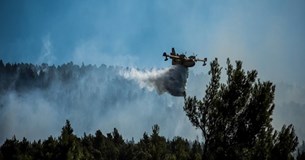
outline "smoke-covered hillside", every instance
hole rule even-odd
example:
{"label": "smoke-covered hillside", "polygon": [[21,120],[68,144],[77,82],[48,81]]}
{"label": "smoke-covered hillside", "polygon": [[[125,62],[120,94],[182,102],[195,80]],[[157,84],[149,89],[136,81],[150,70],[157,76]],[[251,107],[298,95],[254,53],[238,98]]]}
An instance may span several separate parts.
{"label": "smoke-covered hillside", "polygon": [[[159,95],[157,91],[144,88],[139,86],[139,82],[131,78],[126,78],[126,75],[131,75],[131,68],[115,67],[103,65],[99,66],[87,65],[75,65],[72,62],[58,66],[44,64],[40,65],[26,64],[4,64],[1,60],[0,65],[0,90],[1,94],[0,101],[1,105],[0,112],[0,144],[7,138],[11,138],[14,134],[19,138],[26,137],[31,140],[40,138],[44,138],[50,135],[56,135],[67,118],[73,123],[76,134],[81,135],[85,132],[95,132],[98,128],[109,133],[115,126],[128,139],[142,137],[143,132],[151,130],[151,126],[155,124],[159,124],[163,135],[167,137],[171,137],[179,135],[193,139],[198,135],[200,138],[200,133],[196,132],[189,122],[183,111],[183,97],[174,97],[166,93]],[[195,87],[190,87],[190,94],[203,94],[204,76],[191,74],[190,81],[200,79],[200,83]]]}
{"label": "smoke-covered hillside", "polygon": [[[76,65],[71,62],[58,66],[44,64],[40,65],[27,64],[21,63],[17,64],[5,63],[0,60],[0,142],[1,145],[6,138],[11,138],[14,134],[18,138],[26,137],[30,140],[46,138],[48,135],[58,136],[58,132],[67,118],[74,124],[75,133],[81,136],[84,132],[88,133],[92,133],[99,129],[105,132],[111,132],[115,126],[127,140],[133,137],[137,140],[146,131],[150,131],[153,124],[159,124],[162,135],[166,137],[181,136],[191,140],[201,136],[200,132],[196,131],[187,118],[183,109],[184,101],[183,97],[174,97],[167,93],[158,94],[162,89],[158,91],[155,80],[160,80],[160,74],[168,73],[172,68],[145,70],[130,68],[116,67],[103,65],[99,66],[93,65]],[[273,116],[273,124],[276,129],[280,129],[282,125],[291,123],[295,126],[296,132],[300,140],[305,140],[305,131],[303,126],[304,120],[304,96],[305,91],[304,87],[299,87],[283,83],[276,83],[275,108]],[[186,93],[191,96],[203,97],[205,86],[208,82],[209,78],[203,74],[195,74],[189,70]],[[210,68],[203,68],[207,72]]]}

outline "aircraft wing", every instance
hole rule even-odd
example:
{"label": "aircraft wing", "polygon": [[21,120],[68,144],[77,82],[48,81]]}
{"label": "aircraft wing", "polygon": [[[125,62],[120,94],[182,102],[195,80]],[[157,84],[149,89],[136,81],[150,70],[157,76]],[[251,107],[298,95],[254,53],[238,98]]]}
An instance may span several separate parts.
{"label": "aircraft wing", "polygon": [[203,58],[205,59],[195,59],[196,62],[199,61],[203,62],[203,66],[205,66],[207,61],[207,58]]}
{"label": "aircraft wing", "polygon": [[207,58],[203,58],[205,59],[194,59],[197,61],[203,61],[201,62],[207,61]]}
{"label": "aircraft wing", "polygon": [[167,56],[173,59],[180,59],[180,57],[179,56],[169,55]]}

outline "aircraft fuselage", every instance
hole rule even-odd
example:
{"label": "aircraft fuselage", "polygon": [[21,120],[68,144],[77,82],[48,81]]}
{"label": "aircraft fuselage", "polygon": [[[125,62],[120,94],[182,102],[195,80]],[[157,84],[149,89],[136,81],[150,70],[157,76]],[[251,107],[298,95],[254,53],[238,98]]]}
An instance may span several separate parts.
{"label": "aircraft fuselage", "polygon": [[187,60],[173,59],[172,61],[172,65],[178,65],[176,64],[183,65],[185,67],[193,67],[195,64],[196,63],[192,60]]}

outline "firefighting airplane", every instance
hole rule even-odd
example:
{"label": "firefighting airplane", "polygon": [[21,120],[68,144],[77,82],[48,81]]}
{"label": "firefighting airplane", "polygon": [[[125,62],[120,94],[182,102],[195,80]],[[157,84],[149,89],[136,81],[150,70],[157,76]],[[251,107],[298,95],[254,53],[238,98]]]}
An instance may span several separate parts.
{"label": "firefighting airplane", "polygon": [[193,56],[186,57],[185,54],[180,54],[176,53],[174,48],[172,48],[172,52],[169,55],[164,52],[163,55],[165,57],[165,61],[167,61],[169,57],[170,58],[172,59],[172,65],[178,65],[176,64],[183,65],[185,67],[193,67],[197,61],[199,61],[203,62],[203,66],[205,66],[207,61],[207,58],[201,59],[195,58],[197,57],[193,55]]}

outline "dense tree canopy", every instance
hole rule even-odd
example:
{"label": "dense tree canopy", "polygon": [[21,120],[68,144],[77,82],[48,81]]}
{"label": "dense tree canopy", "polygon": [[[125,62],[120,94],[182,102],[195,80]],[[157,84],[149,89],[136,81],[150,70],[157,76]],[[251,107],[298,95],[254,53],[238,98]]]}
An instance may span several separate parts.
{"label": "dense tree canopy", "polygon": [[204,159],[292,159],[292,153],[296,148],[298,142],[292,125],[284,126],[280,132],[275,131],[271,125],[272,117],[271,117],[274,107],[274,98],[275,86],[270,82],[261,82],[257,77],[257,73],[255,70],[246,72],[242,69],[242,62],[237,60],[235,69],[228,59],[226,71],[227,77],[226,83],[221,83],[221,69],[216,58],[211,64],[211,69],[208,74],[212,76],[210,82],[207,86],[206,93],[202,100],[198,100],[197,97],[189,97],[186,99],[184,109],[186,113],[193,125],[201,130],[204,138],[203,155]]}
{"label": "dense tree canopy", "polygon": [[99,130],[96,131],[95,135],[87,134],[80,138],[73,134],[73,129],[69,121],[67,120],[65,125],[62,129],[61,134],[57,139],[51,136],[45,140],[41,140],[30,142],[24,137],[22,141],[18,140],[13,135],[12,139],[7,139],[0,148],[0,159],[7,159],[11,160],[16,159],[44,159],[48,160],[70,159],[100,159],[123,160],[127,159],[136,160],[136,159],[143,160],[160,159],[174,160],[178,159],[185,160],[201,159],[202,149],[201,144],[198,140],[194,141],[189,141],[180,137],[176,137],[171,140],[166,140],[166,138],[159,135],[159,126],[155,124],[152,128],[152,133],[150,136],[145,132],[137,144],[132,139],[131,141],[125,140],[116,128],[114,128],[113,132],[105,135]]}

